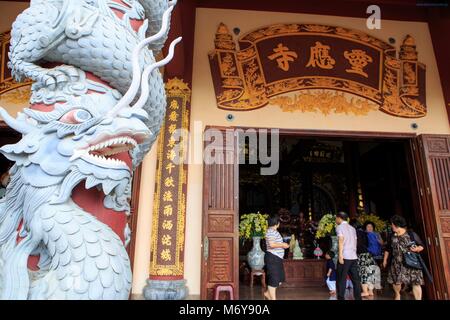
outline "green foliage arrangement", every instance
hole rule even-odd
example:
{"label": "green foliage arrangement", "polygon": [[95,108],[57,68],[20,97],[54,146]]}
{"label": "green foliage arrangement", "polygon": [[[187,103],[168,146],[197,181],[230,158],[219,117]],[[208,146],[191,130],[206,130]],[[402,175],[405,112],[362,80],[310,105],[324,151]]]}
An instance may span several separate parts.
{"label": "green foliage arrangement", "polygon": [[239,236],[244,239],[250,239],[254,237],[260,237],[264,238],[266,231],[268,227],[268,214],[263,214],[259,213],[251,213],[242,215],[240,219],[239,230]]}

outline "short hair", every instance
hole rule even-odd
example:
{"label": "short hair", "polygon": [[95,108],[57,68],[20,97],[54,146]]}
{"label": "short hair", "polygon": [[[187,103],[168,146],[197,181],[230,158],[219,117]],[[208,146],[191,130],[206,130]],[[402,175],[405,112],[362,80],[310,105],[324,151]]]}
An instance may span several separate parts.
{"label": "short hair", "polygon": [[280,221],[279,216],[280,215],[276,214],[271,216],[268,218],[268,226],[271,227],[277,225],[279,222]]}
{"label": "short hair", "polygon": [[366,230],[368,225],[372,225],[374,232],[376,229],[376,227],[374,222],[370,221],[366,221],[363,226],[363,229]]}
{"label": "short hair", "polygon": [[390,222],[397,227],[403,228],[407,227],[407,223],[405,218],[401,216],[397,215],[393,215],[395,216],[391,217]]}
{"label": "short hair", "polygon": [[348,214],[342,211],[340,212],[338,212],[336,216],[338,218],[342,218],[340,219],[347,220],[348,218]]}
{"label": "short hair", "polygon": [[329,255],[332,260],[335,256],[335,255],[334,251],[330,251],[332,250],[328,251],[327,250],[326,255]]}

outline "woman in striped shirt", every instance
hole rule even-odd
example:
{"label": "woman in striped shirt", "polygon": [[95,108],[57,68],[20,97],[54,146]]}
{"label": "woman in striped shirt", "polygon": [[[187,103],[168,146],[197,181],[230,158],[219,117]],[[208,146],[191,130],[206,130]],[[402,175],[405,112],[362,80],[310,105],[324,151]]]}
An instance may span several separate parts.
{"label": "woman in striped shirt", "polygon": [[275,215],[268,219],[268,228],[265,235],[267,251],[265,255],[265,261],[268,279],[268,289],[264,293],[264,297],[270,300],[276,300],[276,289],[285,279],[283,260],[285,249],[289,248],[289,244],[284,242],[282,237],[277,230],[279,226],[279,216]]}

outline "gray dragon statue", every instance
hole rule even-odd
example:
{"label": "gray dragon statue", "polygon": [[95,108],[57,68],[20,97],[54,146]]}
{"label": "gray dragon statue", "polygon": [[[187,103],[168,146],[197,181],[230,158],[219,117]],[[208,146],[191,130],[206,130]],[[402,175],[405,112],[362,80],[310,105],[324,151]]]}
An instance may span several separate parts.
{"label": "gray dragon statue", "polygon": [[[10,127],[22,134],[21,140],[15,144],[3,146],[0,152],[16,164],[10,170],[11,179],[5,196],[0,202],[0,299],[129,299],[132,278],[130,262],[126,249],[130,236],[130,228],[125,224],[119,229],[106,219],[99,219],[90,207],[106,209],[112,220],[121,212],[129,213],[132,174],[154,142],[159,132],[165,114],[166,100],[163,81],[159,68],[171,61],[178,38],[171,43],[166,57],[156,62],[155,55],[159,54],[168,36],[171,14],[176,1],[158,0],[31,0],[30,7],[18,16],[12,27],[9,65],[16,80],[33,79],[30,105],[14,118],[0,107],[0,115]],[[74,194],[80,187],[85,193],[76,201]],[[32,258],[36,259],[34,267],[30,267]],[[95,205],[81,205],[85,201]]]}

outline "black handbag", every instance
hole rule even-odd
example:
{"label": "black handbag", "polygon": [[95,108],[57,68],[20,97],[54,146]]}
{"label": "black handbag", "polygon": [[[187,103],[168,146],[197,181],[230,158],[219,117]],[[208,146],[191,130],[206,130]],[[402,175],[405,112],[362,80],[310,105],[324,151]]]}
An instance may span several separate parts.
{"label": "black handbag", "polygon": [[403,258],[405,265],[409,268],[421,270],[423,269],[419,254],[414,252],[409,251],[403,253]]}
{"label": "black handbag", "polygon": [[[403,256],[404,264],[409,268],[421,270],[423,269],[421,258],[419,253],[414,252],[407,250],[408,251],[403,251]],[[408,232],[408,234],[410,238],[412,244],[415,244],[414,234],[412,232]]]}

